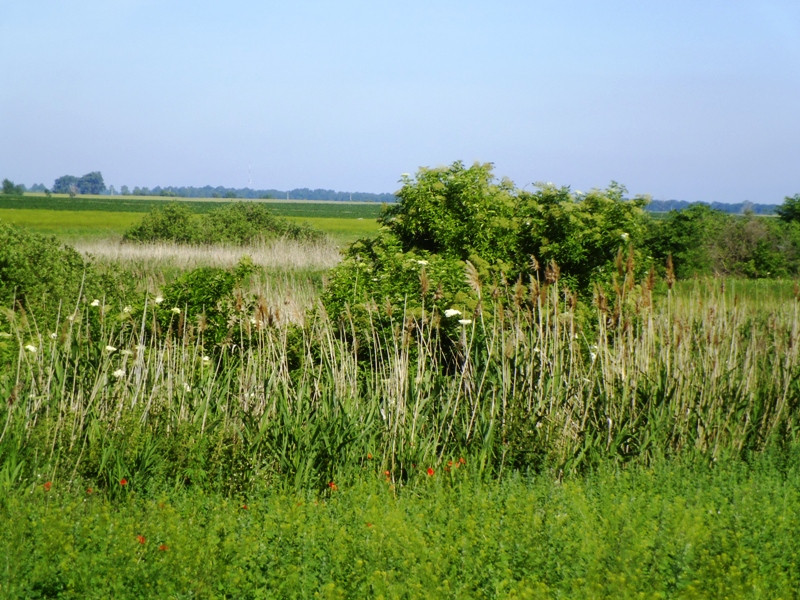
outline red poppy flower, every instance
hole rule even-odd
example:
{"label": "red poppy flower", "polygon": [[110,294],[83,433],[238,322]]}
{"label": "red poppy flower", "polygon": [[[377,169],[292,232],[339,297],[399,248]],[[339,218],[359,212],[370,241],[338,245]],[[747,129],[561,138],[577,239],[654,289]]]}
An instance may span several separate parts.
{"label": "red poppy flower", "polygon": [[45,492],[51,491],[50,490],[52,486],[52,482],[48,481],[43,484],[43,488]]}
{"label": "red poppy flower", "polygon": [[371,460],[373,457],[374,456],[370,453],[367,454],[367,459]]}
{"label": "red poppy flower", "polygon": [[119,483],[121,486],[125,486],[128,484],[128,480],[125,478],[121,478],[123,479],[120,479]]}
{"label": "red poppy flower", "polygon": [[248,510],[248,506],[247,504],[243,504],[241,507],[241,509],[246,510]]}
{"label": "red poppy flower", "polygon": [[137,535],[137,540],[139,544],[143,545],[146,543],[146,539],[145,536],[141,535]]}
{"label": "red poppy flower", "polygon": [[332,481],[328,483],[328,486],[329,488],[334,491],[338,489],[337,485]]}
{"label": "red poppy flower", "polygon": [[159,544],[158,550],[163,552],[168,550],[168,546],[165,544],[161,544],[160,546]]}
{"label": "red poppy flower", "polygon": [[463,466],[466,462],[466,460],[462,457],[460,457],[458,461],[460,465],[461,463]]}
{"label": "red poppy flower", "polygon": [[86,489],[86,493],[89,495],[91,495],[93,492],[93,488],[89,487]]}
{"label": "red poppy flower", "polygon": [[433,468],[429,467],[427,470],[428,477],[429,476],[433,476],[435,472]]}

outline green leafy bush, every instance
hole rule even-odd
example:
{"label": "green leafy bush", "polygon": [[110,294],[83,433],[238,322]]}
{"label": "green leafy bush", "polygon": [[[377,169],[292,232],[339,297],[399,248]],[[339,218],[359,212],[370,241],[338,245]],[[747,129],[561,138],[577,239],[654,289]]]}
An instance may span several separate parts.
{"label": "green leafy bush", "polygon": [[682,279],[700,275],[732,275],[751,278],[795,276],[800,268],[800,222],[789,219],[776,219],[749,214],[741,215],[730,215],[698,203],[682,211],[671,211],[664,219],[652,220],[650,224],[647,243],[657,264],[666,265],[667,257],[671,257],[676,277]]}
{"label": "green leafy bush", "polygon": [[177,243],[190,243],[194,237],[195,225],[192,213],[187,207],[179,203],[170,203],[161,207],[157,207],[145,216],[139,224],[126,231],[123,237],[123,241],[142,242],[169,241]]}
{"label": "green leafy bush", "polygon": [[[380,220],[385,227],[377,240],[362,240],[350,246],[341,265],[332,271],[324,298],[326,309],[335,317],[362,312],[371,305],[388,306],[390,311],[418,314],[423,306],[461,310],[465,317],[479,307],[482,295],[497,298],[510,282],[559,283],[588,298],[595,283],[610,283],[629,270],[634,277],[642,276],[650,267],[650,256],[644,251],[646,198],[626,199],[624,188],[613,182],[609,188],[582,194],[543,183],[533,192],[516,189],[510,181],[495,179],[491,164],[477,164],[467,168],[459,161],[448,167],[433,169],[421,168],[415,178],[404,176],[398,204],[387,209]],[[620,262],[627,262],[629,266],[620,270]]]}
{"label": "green leafy bush", "polygon": [[38,318],[53,321],[59,312],[64,315],[71,311],[82,298],[106,298],[107,302],[114,297],[116,287],[108,276],[103,276],[75,250],[58,242],[55,237],[47,237],[31,233],[12,225],[0,222],[0,306],[12,309],[22,309]]}
{"label": "green leafy bush", "polygon": [[137,242],[166,242],[200,244],[235,244],[242,245],[268,240],[282,238],[305,241],[318,241],[324,237],[322,233],[308,226],[295,224],[275,216],[268,208],[261,204],[245,202],[238,202],[213,209],[207,213],[200,215],[193,215],[189,208],[179,203],[171,203],[164,206],[155,208],[143,218],[141,222],[127,231],[122,238],[126,241]]}

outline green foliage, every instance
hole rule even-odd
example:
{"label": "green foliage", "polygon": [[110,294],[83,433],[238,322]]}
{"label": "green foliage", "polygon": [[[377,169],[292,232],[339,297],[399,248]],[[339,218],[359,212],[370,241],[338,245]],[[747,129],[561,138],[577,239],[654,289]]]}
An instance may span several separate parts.
{"label": "green foliage", "polygon": [[756,278],[795,276],[800,268],[800,221],[782,220],[759,216],[749,213],[742,216],[726,214],[705,205],[698,204],[679,212],[671,211],[665,219],[651,221],[648,236],[648,245],[657,264],[664,266],[668,257],[672,257],[676,278],[683,279],[698,275],[714,274]]}
{"label": "green foliage", "polygon": [[75,176],[69,175],[62,176],[55,180],[52,190],[53,193],[68,193],[72,196],[74,193],[98,195],[105,192],[105,186],[101,172],[91,172],[79,178]]}
{"label": "green foliage", "polygon": [[323,234],[306,226],[294,224],[277,217],[263,204],[240,202],[221,206],[201,215],[194,215],[184,203],[172,203],[162,206],[157,206],[137,225],[127,231],[122,238],[126,241],[137,242],[148,242],[165,241],[177,243],[208,244],[251,244],[256,242],[280,238],[308,241],[322,240]]}
{"label": "green foliage", "polygon": [[[611,284],[621,278],[638,279],[651,267],[649,258],[643,249],[645,234],[644,198],[626,200],[624,188],[613,182],[607,190],[594,190],[586,194],[572,194],[569,189],[542,183],[535,192],[518,191],[509,180],[496,181],[490,164],[476,164],[468,168],[458,161],[449,167],[434,169],[421,168],[415,178],[404,176],[399,204],[388,208],[380,220],[385,228],[377,239],[358,241],[347,250],[344,261],[332,271],[322,300],[330,316],[344,324],[345,335],[363,341],[375,327],[386,340],[394,337],[398,314],[417,319],[433,318],[433,324],[445,310],[459,310],[464,321],[478,316],[483,299],[506,298],[510,281],[521,285],[559,282],[588,300],[596,283]],[[448,353],[461,334],[457,329],[442,337],[441,349]]]}
{"label": "green foliage", "polygon": [[143,218],[139,224],[127,230],[123,237],[123,241],[138,242],[170,241],[177,243],[188,243],[194,239],[197,228],[190,210],[184,205],[180,203],[170,203],[165,205],[153,208],[150,213]]}
{"label": "green foliage", "polygon": [[476,164],[468,169],[459,161],[449,167],[433,169],[421,168],[414,179],[404,175],[402,188],[398,193],[399,203],[389,206],[380,220],[400,241],[405,251],[414,249],[463,260],[475,254],[494,264],[509,262],[508,248],[513,245],[515,196],[512,183],[507,180],[496,182],[490,164]]}
{"label": "green foliage", "polygon": [[246,305],[241,291],[247,280],[256,270],[250,259],[245,256],[234,269],[227,269],[211,267],[199,267],[182,274],[174,281],[165,287],[162,301],[157,308],[157,317],[163,331],[170,328],[179,333],[189,324],[194,324],[204,340],[212,345],[230,343],[232,339],[239,340],[237,336],[239,321],[243,312],[252,308]]}
{"label": "green foliage", "polygon": [[649,199],[642,197],[629,200],[624,197],[626,189],[613,181],[607,189],[574,194],[566,187],[559,188],[550,184],[540,185],[536,192],[519,192],[518,215],[519,231],[516,237],[516,266],[521,271],[533,257],[544,267],[558,268],[560,274],[572,289],[586,296],[594,283],[609,284],[618,272],[617,263],[620,254],[631,258],[637,280],[649,270],[651,262],[644,246],[646,226],[646,216],[643,210]]}
{"label": "green foliage", "polygon": [[26,187],[22,184],[16,185],[7,178],[2,181],[2,193],[5,195],[9,195],[22,196],[24,193]]}
{"label": "green foliage", "polygon": [[53,237],[45,237],[29,233],[22,229],[0,222],[0,305],[6,308],[21,308],[26,312],[52,323],[59,313],[63,316],[69,313],[82,298],[105,298],[110,302],[115,296],[115,287],[111,281],[99,275],[94,267],[88,263],[73,249],[62,245]]}
{"label": "green foliage", "polygon": [[786,196],[783,203],[775,212],[784,222],[796,222],[800,221],[800,194],[796,194],[791,197]]}

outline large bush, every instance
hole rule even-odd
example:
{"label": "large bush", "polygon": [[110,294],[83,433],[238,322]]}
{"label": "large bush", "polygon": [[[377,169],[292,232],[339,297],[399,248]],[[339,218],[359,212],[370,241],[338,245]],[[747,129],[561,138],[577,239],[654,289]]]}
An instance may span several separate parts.
{"label": "large bush", "polygon": [[141,222],[127,231],[122,238],[126,241],[139,242],[165,242],[199,244],[247,244],[281,238],[305,241],[321,240],[324,234],[306,225],[298,225],[276,216],[265,206],[257,203],[243,202],[228,204],[201,215],[194,215],[186,206],[176,202],[155,208],[143,218]]}
{"label": "large bush", "polygon": [[31,233],[12,225],[0,222],[0,306],[10,309],[21,309],[39,319],[53,320],[60,311],[62,315],[68,314],[81,300],[107,297],[109,301],[115,294],[115,286],[72,248],[63,245],[54,238]]}
{"label": "large bush", "polygon": [[593,190],[585,195],[548,184],[538,185],[535,191],[518,190],[508,179],[496,180],[490,164],[475,164],[468,168],[458,161],[448,167],[419,170],[415,177],[404,176],[398,204],[387,209],[380,220],[384,227],[378,239],[357,241],[346,252],[344,262],[332,272],[325,295],[326,309],[336,317],[371,305],[390,306],[392,311],[416,311],[421,307],[470,311],[478,305],[482,294],[497,294],[500,288],[515,281],[558,280],[576,293],[589,297],[594,283],[610,283],[618,275],[621,257],[637,277],[650,267],[650,257],[642,249],[646,232],[644,211],[645,198],[625,199],[625,189],[614,183],[605,190]]}

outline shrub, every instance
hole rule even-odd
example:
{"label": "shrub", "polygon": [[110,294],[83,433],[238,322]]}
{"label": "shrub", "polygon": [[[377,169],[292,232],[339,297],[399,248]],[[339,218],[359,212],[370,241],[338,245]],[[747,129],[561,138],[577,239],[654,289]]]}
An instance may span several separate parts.
{"label": "shrub", "polygon": [[105,297],[107,301],[116,296],[115,287],[108,277],[102,275],[75,250],[58,242],[55,237],[47,237],[31,233],[12,225],[0,222],[0,306],[22,310],[48,322],[54,321],[58,311],[65,313],[81,299]]}
{"label": "shrub", "polygon": [[749,214],[741,215],[730,215],[698,203],[682,211],[671,211],[665,219],[651,221],[647,243],[657,264],[665,264],[667,257],[671,255],[676,275],[680,280],[698,275],[733,275],[752,278],[796,275],[800,266],[800,223]]}
{"label": "shrub", "polygon": [[260,204],[239,202],[213,209],[206,214],[195,216],[186,206],[179,203],[171,203],[164,206],[155,208],[137,225],[128,230],[123,237],[124,241],[145,242],[153,242],[164,241],[178,243],[205,244],[233,244],[242,245],[284,237],[291,239],[305,241],[321,240],[324,234],[306,225],[297,225],[277,217],[266,207]]}
{"label": "shrub", "polygon": [[[632,270],[635,277],[642,276],[652,263],[643,249],[645,235],[644,197],[627,201],[624,188],[614,182],[605,190],[594,190],[586,194],[574,194],[567,188],[542,183],[535,192],[518,191],[508,179],[496,181],[490,164],[476,164],[468,169],[459,161],[449,167],[434,169],[421,168],[416,177],[404,176],[398,204],[387,209],[380,220],[385,227],[377,240],[361,240],[350,247],[342,264],[332,271],[324,297],[325,307],[336,318],[346,310],[356,311],[372,302],[415,314],[422,305],[472,310],[479,306],[482,292],[498,296],[498,290],[515,281],[526,284],[544,275],[552,282],[559,281],[588,299],[595,283],[610,283]],[[619,268],[625,258],[630,267]]]}

